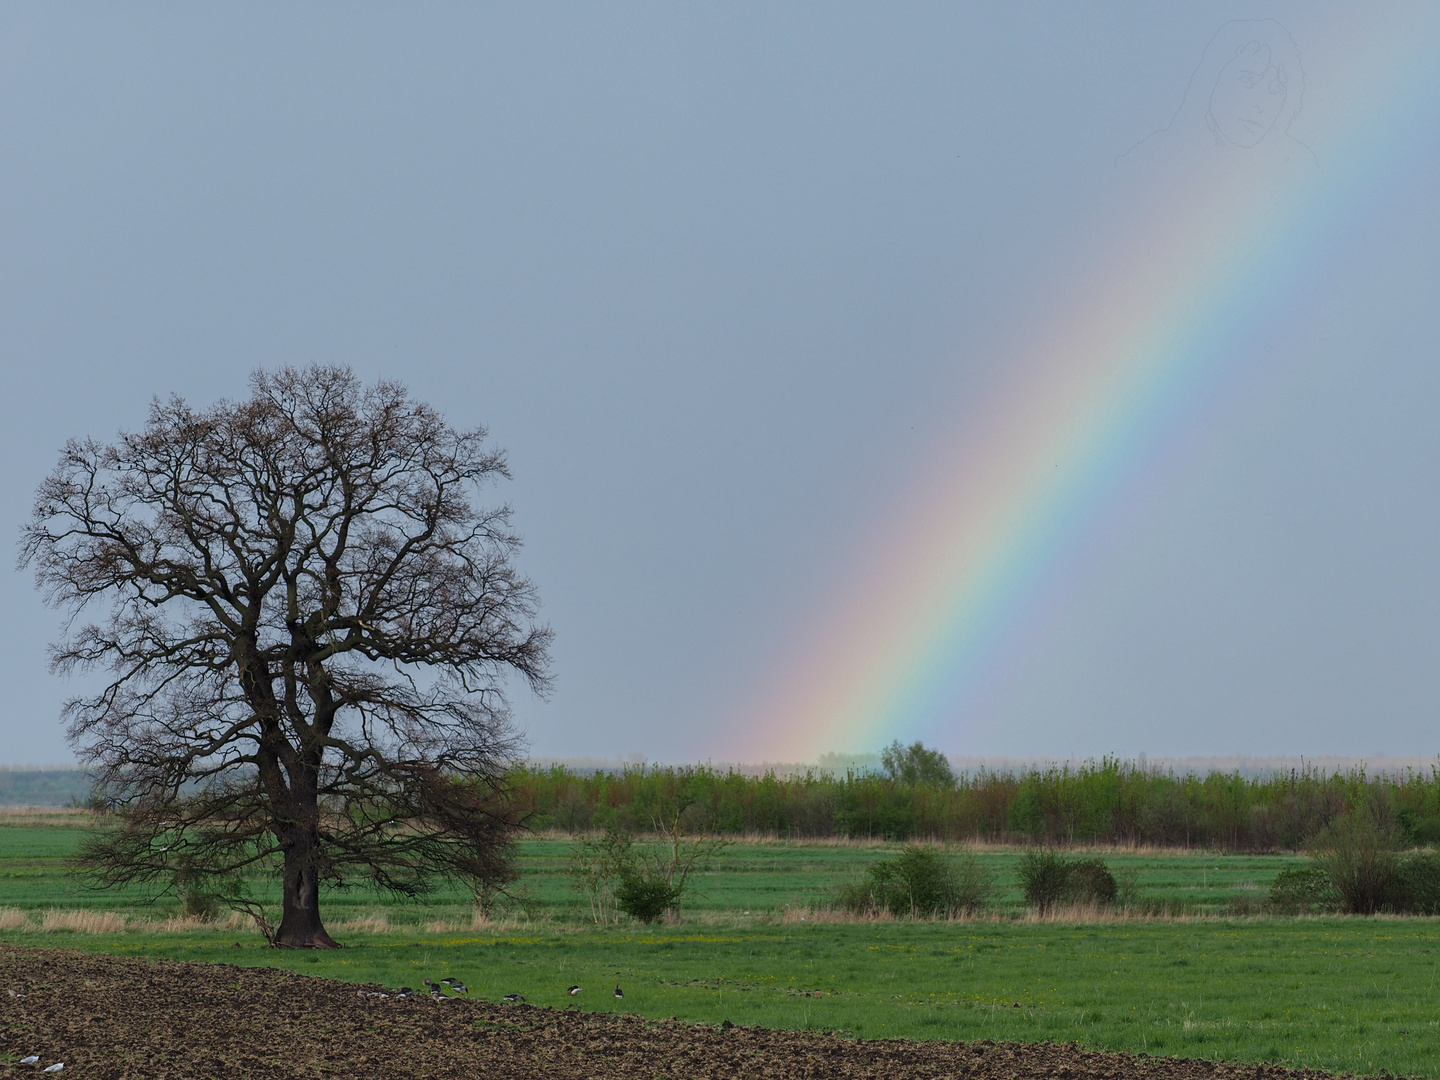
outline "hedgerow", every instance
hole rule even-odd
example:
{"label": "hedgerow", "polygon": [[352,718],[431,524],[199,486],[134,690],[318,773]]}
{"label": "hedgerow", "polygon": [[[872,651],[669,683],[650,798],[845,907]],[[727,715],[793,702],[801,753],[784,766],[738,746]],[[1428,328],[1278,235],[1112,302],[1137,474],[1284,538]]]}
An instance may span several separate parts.
{"label": "hedgerow", "polygon": [[614,828],[643,833],[678,813],[684,830],[725,835],[764,834],[800,838],[932,839],[1046,845],[1144,845],[1211,848],[1241,851],[1300,850],[1359,807],[1382,815],[1385,827],[1409,845],[1440,840],[1440,770],[1374,778],[1359,770],[1326,774],[1310,769],[1258,777],[1213,772],[1203,776],[1153,770],[1110,758],[1081,765],[1017,771],[985,770],[959,775],[952,784],[920,783],[861,771],[835,775],[817,770],[755,776],[703,766],[637,766],[585,774],[562,767],[518,767],[507,776],[508,795],[533,828],[582,833]]}

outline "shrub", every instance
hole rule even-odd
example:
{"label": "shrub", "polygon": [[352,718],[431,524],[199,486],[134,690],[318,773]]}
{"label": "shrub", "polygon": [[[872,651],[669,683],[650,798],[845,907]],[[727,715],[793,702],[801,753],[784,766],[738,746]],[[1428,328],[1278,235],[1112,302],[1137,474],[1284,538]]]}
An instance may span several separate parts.
{"label": "shrub", "polygon": [[994,879],[971,854],[956,860],[948,858],[937,848],[910,844],[896,858],[872,864],[862,879],[842,886],[837,899],[839,906],[856,913],[871,914],[887,911],[895,916],[928,917],[973,914],[987,907],[993,893]]}
{"label": "shrub", "polygon": [[1408,843],[1415,844],[1432,844],[1440,840],[1440,816],[1419,814],[1409,808],[1402,808],[1397,813],[1397,821]]}
{"label": "shrub", "polygon": [[1044,913],[1064,904],[1113,905],[1119,894],[1119,884],[1102,859],[1067,860],[1054,851],[1028,851],[1022,858],[1017,870],[1027,904]]}
{"label": "shrub", "polygon": [[1333,889],[1339,896],[1342,910],[1349,913],[1372,914],[1384,908],[1395,891],[1399,863],[1392,834],[1377,823],[1373,815],[1363,810],[1341,817],[1318,836],[1314,845],[1314,863],[1325,872]]}
{"label": "shrub", "polygon": [[876,915],[884,907],[877,902],[871,873],[868,872],[860,878],[841,884],[837,890],[836,903],[840,909],[859,915]]}
{"label": "shrub", "polygon": [[197,890],[183,892],[180,897],[182,914],[186,917],[207,921],[214,921],[217,917],[221,906],[219,897],[211,893]]}
{"label": "shrub", "polygon": [[911,845],[904,848],[894,862],[890,886],[893,898],[890,907],[897,914],[907,911],[913,915],[933,915],[946,913],[954,886],[954,872],[941,852],[932,847]]}
{"label": "shrub", "polygon": [[995,888],[994,875],[983,867],[974,854],[967,853],[954,861],[954,885],[950,900],[950,914],[977,915],[987,908],[992,901]]}
{"label": "shrub", "polygon": [[618,903],[619,884],[637,873],[638,860],[633,848],[632,837],[620,830],[611,827],[601,836],[581,843],[573,850],[568,871],[575,888],[584,894],[588,902],[591,916],[598,925],[614,921]]}
{"label": "shrub", "polygon": [[1432,915],[1440,914],[1440,854],[1432,851],[1413,852],[1399,860],[1387,907],[1398,912]]}
{"label": "shrub", "polygon": [[663,916],[678,900],[677,891],[660,875],[636,870],[628,873],[621,879],[615,890],[615,899],[621,911],[648,924]]}
{"label": "shrub", "polygon": [[1333,887],[1328,874],[1324,868],[1314,864],[1287,868],[1281,871],[1272,882],[1269,894],[1269,903],[1277,911],[1287,914],[1297,914],[1334,911],[1341,905],[1340,897]]}
{"label": "shrub", "polygon": [[211,922],[218,916],[222,901],[216,889],[217,882],[198,870],[193,860],[182,859],[173,877],[175,891],[180,902],[182,916]]}
{"label": "shrub", "polygon": [[1017,871],[1027,904],[1044,912],[1067,901],[1070,895],[1071,864],[1054,851],[1027,851],[1019,863]]}
{"label": "shrub", "polygon": [[1070,866],[1070,902],[1077,903],[1103,905],[1113,905],[1117,899],[1118,887],[1116,880],[1102,859],[1080,860]]}

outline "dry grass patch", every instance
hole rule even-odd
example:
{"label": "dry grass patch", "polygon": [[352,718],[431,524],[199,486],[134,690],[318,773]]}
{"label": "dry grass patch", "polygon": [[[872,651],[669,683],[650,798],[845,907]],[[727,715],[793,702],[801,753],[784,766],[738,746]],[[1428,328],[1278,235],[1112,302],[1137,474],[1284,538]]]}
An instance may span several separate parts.
{"label": "dry grass patch", "polygon": [[44,913],[41,928],[44,932],[67,931],[91,934],[107,934],[123,932],[127,928],[128,916],[113,912],[65,911],[52,909]]}
{"label": "dry grass patch", "polygon": [[29,827],[41,825],[84,826],[90,824],[97,816],[85,809],[50,807],[29,807],[8,806],[0,808],[0,825],[8,826]]}
{"label": "dry grass patch", "polygon": [[0,930],[10,930],[23,928],[27,925],[28,921],[24,912],[19,909],[11,907],[0,907]]}
{"label": "dry grass patch", "polygon": [[389,932],[390,928],[388,914],[381,912],[357,917],[335,924],[331,927],[335,932],[383,934]]}
{"label": "dry grass patch", "polygon": [[134,929],[150,933],[184,933],[202,931],[217,931],[226,928],[224,924],[216,920],[195,916],[185,916],[181,915],[147,922],[135,926]]}
{"label": "dry grass patch", "polygon": [[888,910],[870,911],[858,913],[836,908],[787,908],[782,911],[780,922],[785,923],[805,922],[812,923],[892,923],[897,921],[896,916]]}

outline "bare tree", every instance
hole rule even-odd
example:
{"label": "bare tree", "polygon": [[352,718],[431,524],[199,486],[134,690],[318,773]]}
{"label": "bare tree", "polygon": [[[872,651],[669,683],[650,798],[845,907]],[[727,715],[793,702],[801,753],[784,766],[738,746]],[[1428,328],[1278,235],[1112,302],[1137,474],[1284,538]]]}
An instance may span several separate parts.
{"label": "bare tree", "polygon": [[496,788],[516,746],[504,689],[512,677],[544,693],[551,631],[537,624],[534,586],[515,571],[509,507],[482,508],[474,501],[479,488],[508,475],[503,454],[486,446],[484,429],[457,431],[394,382],[363,387],[348,368],[318,366],[253,375],[251,398],[197,411],[178,398],[154,402],[143,431],[121,434],[113,445],[73,439],[38,492],[20,554],[50,603],[71,613],[67,636],[51,650],[56,671],[108,671],[103,689],[67,703],[68,738],[124,812],[84,853],[101,884],[143,883],[177,889],[204,887],[244,907],[238,880],[279,870],[284,904],[273,942],[287,947],[334,947],[320,919],[319,886],[369,882],[413,896],[438,876],[504,881],[514,824]]}

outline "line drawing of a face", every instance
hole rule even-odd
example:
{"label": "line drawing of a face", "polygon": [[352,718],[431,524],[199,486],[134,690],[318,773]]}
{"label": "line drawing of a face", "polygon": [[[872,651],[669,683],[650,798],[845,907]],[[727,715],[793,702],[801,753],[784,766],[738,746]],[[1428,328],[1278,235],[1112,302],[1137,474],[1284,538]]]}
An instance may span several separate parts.
{"label": "line drawing of a face", "polygon": [[1218,160],[1280,160],[1314,168],[1316,161],[1311,149],[1289,132],[1299,114],[1305,89],[1305,75],[1297,46],[1287,30],[1273,19],[1250,19],[1225,22],[1205,46],[1200,62],[1192,72],[1181,104],[1167,126],[1151,133],[1115,160],[1117,165],[1187,161],[1196,165],[1220,153]]}
{"label": "line drawing of a face", "polygon": [[1246,44],[1221,72],[1212,91],[1207,119],[1213,131],[1234,145],[1245,147],[1254,147],[1271,131],[1282,114],[1287,96],[1287,81],[1284,66],[1272,62],[1272,50],[1262,42],[1253,41]]}

